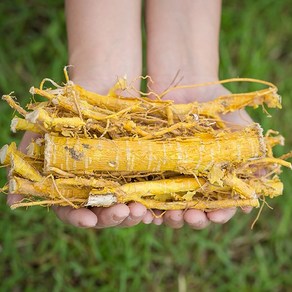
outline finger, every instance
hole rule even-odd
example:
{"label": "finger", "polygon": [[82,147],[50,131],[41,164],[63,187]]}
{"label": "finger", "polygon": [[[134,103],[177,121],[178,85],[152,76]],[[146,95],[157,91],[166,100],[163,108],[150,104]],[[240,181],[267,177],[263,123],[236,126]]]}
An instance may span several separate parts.
{"label": "finger", "polygon": [[208,219],[214,223],[223,224],[227,222],[234,216],[236,212],[236,208],[225,208],[227,209],[222,209],[214,211],[208,212],[207,215]]}
{"label": "finger", "polygon": [[19,202],[23,199],[23,196],[22,195],[14,194],[8,194],[7,199],[7,205],[11,207],[11,205],[12,205]]}
{"label": "finger", "polygon": [[22,139],[18,147],[18,148],[21,152],[26,153],[27,151],[27,147],[32,140],[36,140],[36,139],[41,137],[41,135],[40,134],[28,131],[27,130],[24,134]]}
{"label": "finger", "polygon": [[117,204],[115,205],[110,207],[104,208],[103,207],[97,208],[92,208],[92,210],[97,217],[98,221],[95,227],[98,228],[102,228],[113,227],[118,225],[124,221],[129,215],[130,214],[130,210],[128,206],[124,204]]}
{"label": "finger", "polygon": [[98,220],[96,215],[90,210],[85,208],[75,209],[70,206],[63,207],[61,206],[55,206],[51,208],[55,211],[55,212],[58,218],[64,222],[72,225],[78,227],[83,227],[88,228],[96,226]]}
{"label": "finger", "polygon": [[147,210],[145,215],[142,220],[142,221],[144,224],[148,224],[152,223],[154,218],[153,219],[153,215],[150,210]]}
{"label": "finger", "polygon": [[243,207],[240,209],[244,212],[242,213],[248,214],[252,211],[253,207]]}
{"label": "finger", "polygon": [[172,228],[177,229],[181,228],[184,224],[183,215],[183,211],[181,210],[169,210],[171,211],[167,211],[164,215],[163,220],[165,224],[166,225]]}
{"label": "finger", "polygon": [[153,219],[152,223],[156,225],[161,225],[163,222],[163,211],[159,210],[152,210],[153,214]]}
{"label": "finger", "polygon": [[129,216],[127,217],[126,218],[119,226],[124,227],[128,227],[136,225],[140,223],[145,215],[146,215],[147,211],[146,207],[139,203],[131,203],[127,206],[130,210]]}
{"label": "finger", "polygon": [[210,221],[207,216],[205,212],[204,212],[200,210],[190,209],[186,211],[184,215],[184,219],[185,221],[191,228],[199,230],[206,228],[210,223]]}
{"label": "finger", "polygon": [[240,110],[238,111],[229,113],[223,116],[222,119],[232,125],[233,124],[245,126],[255,123],[254,122],[249,115],[245,110]]}

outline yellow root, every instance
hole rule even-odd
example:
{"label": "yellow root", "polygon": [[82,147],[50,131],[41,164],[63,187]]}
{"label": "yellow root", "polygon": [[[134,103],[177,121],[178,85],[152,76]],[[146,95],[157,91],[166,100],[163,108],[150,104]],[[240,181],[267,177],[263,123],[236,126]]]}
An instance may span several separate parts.
{"label": "yellow root", "polygon": [[81,119],[79,117],[65,118],[51,117],[49,113],[43,109],[38,109],[26,115],[26,119],[32,123],[32,124],[36,124],[37,122],[41,123],[44,128],[48,131],[61,131],[67,128],[68,129],[78,129],[80,130],[84,125],[85,127],[85,122]]}
{"label": "yellow root", "polygon": [[11,163],[10,175],[15,174],[17,174],[29,180],[34,181],[41,181],[43,177],[42,176],[34,167],[18,155],[16,153],[12,153],[10,156],[10,165]]}
{"label": "yellow root", "polygon": [[26,157],[25,156],[23,153],[17,150],[17,147],[15,142],[13,142],[9,145],[4,145],[0,150],[0,162],[2,165],[6,165],[9,164],[10,166],[10,158],[11,154],[15,154],[22,158]]}
{"label": "yellow root", "polygon": [[43,133],[42,129],[41,129],[36,125],[24,119],[22,119],[18,117],[14,117],[11,122],[11,124],[10,128],[13,133],[15,133],[18,131],[28,131],[41,134],[42,133]]}
{"label": "yellow root", "polygon": [[52,181],[53,181],[51,177],[45,178],[47,177],[42,177],[40,181],[33,183],[26,179],[20,177],[14,176],[9,181],[9,192],[12,194],[17,194],[33,196],[46,199],[62,199],[66,198],[71,202],[73,198],[84,199],[88,198],[89,193],[90,189],[86,188],[79,188],[75,186],[68,186],[63,185],[56,181],[57,189]]}
{"label": "yellow root", "polygon": [[17,111],[17,112],[23,116],[25,116],[27,113],[27,111],[26,111],[15,101],[11,95],[3,95],[2,98],[4,100],[8,103],[10,107]]}
{"label": "yellow root", "polygon": [[[10,207],[12,210],[16,209],[20,207],[42,206],[46,207],[47,206],[67,206],[68,204],[66,200],[62,200],[48,200],[34,201],[26,202],[20,201],[22,202],[12,204]],[[71,202],[75,204],[76,207],[78,203],[80,207],[82,204],[86,203],[86,201],[82,199],[72,199]]]}
{"label": "yellow root", "polygon": [[[219,209],[223,209],[233,207],[259,207],[259,203],[258,199],[231,199],[212,201],[208,201],[198,200],[179,202],[181,201],[169,202],[163,202],[153,199],[148,199],[138,198],[135,202],[141,203],[149,209],[172,210],[179,210],[190,209],[194,208],[195,209],[207,211]],[[90,206],[110,206],[118,202],[114,196],[107,195],[103,199],[101,195],[95,195],[94,193],[89,196],[89,199],[87,205]]]}
{"label": "yellow root", "polygon": [[44,158],[44,144],[41,143],[41,144],[35,141],[34,141],[30,143],[27,148],[27,155],[32,158],[41,159],[43,160]]}
{"label": "yellow root", "polygon": [[[26,119],[16,117],[12,120],[11,131],[26,130],[39,133],[41,138],[29,144],[26,155],[18,151],[15,144],[5,145],[0,151],[0,163],[12,167],[9,176],[9,193],[24,195],[24,200],[13,205],[12,208],[41,205],[46,206],[57,205],[77,208],[87,206],[99,206],[106,207],[118,203],[140,202],[149,209],[172,210],[193,208],[207,211],[232,207],[259,206],[259,198],[266,196],[273,198],[282,194],[283,184],[276,175],[280,173],[281,166],[291,168],[291,163],[286,161],[292,154],[277,158],[273,157],[273,146],[284,144],[284,139],[275,131],[269,130],[264,137],[260,125],[254,124],[247,127],[235,126],[231,129],[227,123],[222,119],[222,115],[248,106],[256,108],[265,104],[272,108],[281,108],[281,100],[276,87],[270,83],[253,79],[233,79],[186,86],[174,86],[159,95],[151,91],[144,96],[154,96],[155,99],[138,96],[131,98],[121,96],[127,90],[140,95],[139,91],[127,86],[125,78],[121,78],[109,91],[107,95],[100,95],[86,90],[70,81],[65,67],[66,84],[62,87],[49,79],[44,79],[38,88],[31,88],[30,92],[47,98],[48,102],[32,103],[27,106],[28,111],[24,110],[9,94],[2,98]],[[187,104],[175,104],[171,101],[162,99],[169,91],[232,82],[236,81],[253,82],[261,83],[269,88],[252,92],[226,95],[207,102],[194,102]],[[44,89],[45,82],[49,82],[52,88]]]}
{"label": "yellow root", "polygon": [[202,173],[211,169],[214,164],[227,164],[246,162],[251,159],[259,158],[265,156],[265,148],[263,142],[260,126],[254,125],[241,131],[226,133],[222,135],[201,134],[191,138],[179,141],[158,141],[128,140],[124,141],[103,139],[98,140],[94,139],[86,139],[82,138],[78,139],[55,136],[46,134],[45,159],[44,169],[46,173],[50,173],[52,167],[57,168],[72,173],[103,171],[129,171],[133,172],[174,171],[185,174],[196,173]]}

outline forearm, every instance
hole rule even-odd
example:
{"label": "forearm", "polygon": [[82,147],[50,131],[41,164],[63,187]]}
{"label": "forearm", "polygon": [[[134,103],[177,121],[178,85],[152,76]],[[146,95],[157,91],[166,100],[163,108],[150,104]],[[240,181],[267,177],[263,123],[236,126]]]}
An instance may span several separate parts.
{"label": "forearm", "polygon": [[69,62],[74,67],[70,69],[70,75],[73,80],[89,89],[105,93],[116,81],[118,77],[127,75],[128,80],[132,80],[141,74],[141,31],[140,33],[141,3],[139,0],[88,0],[84,1],[76,0],[66,0],[66,14],[68,38]]}
{"label": "forearm", "polygon": [[[183,82],[192,82],[192,80],[185,80],[186,76],[195,80],[199,81],[213,80],[218,78],[219,57],[219,36],[221,9],[221,1],[215,0],[185,0],[181,1],[175,0],[162,0],[158,1],[152,0],[147,0],[147,15],[148,53],[151,57],[148,67],[148,73],[155,79],[161,80],[162,76],[157,75],[165,75],[166,80],[170,75],[172,78],[180,71],[180,77],[184,77]],[[159,72],[159,68],[163,68],[166,72]]]}

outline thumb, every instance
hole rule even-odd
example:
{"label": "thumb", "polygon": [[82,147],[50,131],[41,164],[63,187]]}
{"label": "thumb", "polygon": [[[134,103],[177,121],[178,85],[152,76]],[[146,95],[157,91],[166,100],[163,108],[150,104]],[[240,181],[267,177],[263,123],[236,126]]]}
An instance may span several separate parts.
{"label": "thumb", "polygon": [[235,125],[242,126],[247,126],[253,123],[255,123],[254,122],[248,113],[244,110],[238,110],[234,112],[232,112],[222,116],[222,118],[227,124],[227,126],[237,126]]}
{"label": "thumb", "polygon": [[19,202],[23,199],[23,196],[18,194],[8,194],[7,199],[7,204],[10,208],[13,204],[15,204]]}

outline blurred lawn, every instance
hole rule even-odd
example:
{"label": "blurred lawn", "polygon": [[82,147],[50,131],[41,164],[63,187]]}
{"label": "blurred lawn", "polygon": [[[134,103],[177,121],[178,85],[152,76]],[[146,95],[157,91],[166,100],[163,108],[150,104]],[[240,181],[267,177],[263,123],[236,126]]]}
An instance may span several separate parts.
{"label": "blurred lawn", "polygon": [[[197,288],[203,291],[230,291],[236,289],[240,291],[292,291],[292,247],[291,243],[292,227],[291,223],[292,200],[291,195],[292,189],[291,172],[284,171],[282,178],[285,184],[285,195],[269,202],[274,210],[265,208],[253,231],[249,229],[258,212],[254,210],[251,215],[244,215],[239,212],[231,222],[223,226],[214,225],[203,231],[194,231],[187,227],[177,231],[162,227],[140,225],[131,229],[82,230],[67,226],[58,221],[52,212],[40,207],[10,211],[5,204],[5,196],[0,197],[0,291],[165,291],[193,291]],[[273,117],[269,119],[260,109],[250,112],[254,119],[267,128],[278,129],[286,138],[286,147],[277,149],[278,155],[292,148],[292,101],[291,97],[292,87],[292,35],[291,0],[270,1],[236,1],[224,0],[221,40],[221,78],[238,77],[251,77],[271,81],[277,85],[283,98],[283,109],[279,111],[269,111]],[[42,78],[49,77],[59,82],[63,80],[62,69],[66,62],[66,35],[62,1],[13,0],[0,2],[0,95],[14,91],[23,105],[29,98],[28,90],[31,85],[38,85]],[[10,120],[13,114],[6,104],[0,102],[0,124],[1,128],[0,145],[20,139],[20,135],[12,135],[9,131]],[[229,87],[234,91],[251,90],[251,85],[242,84]],[[0,175],[1,186],[5,181],[5,174],[2,168]]]}

